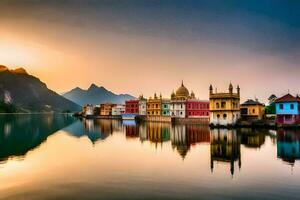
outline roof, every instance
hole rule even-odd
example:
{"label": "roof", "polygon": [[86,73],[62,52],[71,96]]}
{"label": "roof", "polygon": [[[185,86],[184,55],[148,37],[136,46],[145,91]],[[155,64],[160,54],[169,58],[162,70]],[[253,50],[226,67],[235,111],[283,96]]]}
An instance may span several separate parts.
{"label": "roof", "polygon": [[248,99],[248,100],[243,103],[242,105],[264,105],[261,103],[257,100]]}
{"label": "roof", "polygon": [[281,102],[300,102],[300,98],[298,97],[294,97],[294,96],[290,94],[287,94],[275,100],[276,103]]}

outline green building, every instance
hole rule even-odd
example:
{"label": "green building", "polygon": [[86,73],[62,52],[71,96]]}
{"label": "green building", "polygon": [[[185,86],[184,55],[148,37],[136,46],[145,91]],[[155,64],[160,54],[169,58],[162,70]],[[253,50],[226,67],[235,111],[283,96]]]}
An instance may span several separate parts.
{"label": "green building", "polygon": [[161,111],[161,115],[164,116],[170,116],[170,100],[166,99],[163,99],[162,102]]}

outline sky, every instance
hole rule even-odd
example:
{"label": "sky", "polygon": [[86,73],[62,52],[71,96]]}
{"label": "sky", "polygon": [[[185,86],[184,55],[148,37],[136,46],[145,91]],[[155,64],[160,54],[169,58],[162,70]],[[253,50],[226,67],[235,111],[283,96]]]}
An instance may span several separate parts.
{"label": "sky", "polygon": [[279,96],[289,92],[293,94],[300,93],[300,63],[300,1],[296,0],[170,0],[15,0],[0,0],[0,64],[13,68],[21,66],[47,84],[49,88],[60,93],[64,92],[76,87],[87,88],[92,83],[102,86],[116,93],[127,93],[137,96],[141,94],[148,97],[154,93],[161,93],[165,97],[169,97],[172,91],[177,89],[183,80],[187,88],[194,91],[197,97],[204,99],[208,99],[208,88],[210,83],[220,91],[227,91],[230,81],[235,87],[238,83],[241,88],[242,100],[256,97],[265,103],[272,92]]}

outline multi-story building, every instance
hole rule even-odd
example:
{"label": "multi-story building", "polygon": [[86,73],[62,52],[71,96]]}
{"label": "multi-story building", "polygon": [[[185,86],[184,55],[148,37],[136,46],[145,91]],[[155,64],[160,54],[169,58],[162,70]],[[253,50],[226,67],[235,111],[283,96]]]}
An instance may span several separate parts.
{"label": "multi-story building", "polygon": [[240,109],[241,107],[241,116],[244,118],[249,119],[258,119],[260,120],[264,118],[265,112],[265,108],[264,104],[261,103],[257,100],[248,99],[247,101],[242,104],[241,103]]}
{"label": "multi-story building", "polygon": [[128,114],[133,114],[138,115],[139,113],[139,100],[127,100],[125,103],[125,113]]}
{"label": "multi-story building", "polygon": [[164,116],[170,116],[170,100],[168,99],[162,99],[161,111],[161,115]]}
{"label": "multi-story building", "polygon": [[185,118],[186,116],[186,100],[189,99],[194,98],[194,96],[192,95],[190,96],[188,89],[184,86],[183,81],[181,85],[176,91],[176,93],[172,92],[171,96],[170,109],[170,116],[172,117]]}
{"label": "multi-story building", "polygon": [[162,97],[161,95],[158,97],[155,92],[153,99],[151,96],[148,100],[147,103],[147,115],[150,116],[160,116],[161,114],[161,109]]}
{"label": "multi-story building", "polygon": [[188,118],[209,118],[209,101],[204,101],[196,99],[188,99],[186,102],[186,114]]}
{"label": "multi-story building", "polygon": [[229,92],[227,93],[221,93],[213,92],[213,88],[211,84],[209,89],[210,93],[209,96],[210,102],[210,123],[214,125],[234,125],[240,117],[240,89],[238,85],[237,88],[237,93],[234,93],[232,84],[230,82],[229,88]]}
{"label": "multi-story building", "polygon": [[276,122],[279,124],[291,124],[300,123],[300,99],[297,95],[297,97],[292,96],[291,94],[287,94],[280,98],[276,99],[275,103],[276,109]]}
{"label": "multi-story building", "polygon": [[100,115],[104,116],[108,116],[112,115],[112,108],[116,106],[116,104],[110,103],[102,103],[104,104],[100,104]]}
{"label": "multi-story building", "polygon": [[92,104],[88,104],[84,106],[83,109],[83,115],[85,116],[89,116],[94,115],[94,106]]}
{"label": "multi-story building", "polygon": [[112,115],[116,116],[121,115],[125,113],[125,105],[122,105],[121,104],[114,106],[112,109]]}
{"label": "multi-story building", "polygon": [[147,99],[144,98],[142,94],[139,98],[139,115],[140,115],[144,116],[147,115]]}

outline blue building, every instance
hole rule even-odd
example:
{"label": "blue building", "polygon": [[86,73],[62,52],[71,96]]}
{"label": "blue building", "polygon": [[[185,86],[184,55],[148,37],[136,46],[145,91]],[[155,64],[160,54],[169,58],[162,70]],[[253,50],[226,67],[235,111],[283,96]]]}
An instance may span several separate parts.
{"label": "blue building", "polygon": [[300,107],[300,99],[297,95],[297,97],[292,96],[291,94],[287,94],[280,98],[279,98],[275,101],[276,113],[276,122],[279,124],[291,124],[300,123],[300,111],[299,113]]}

